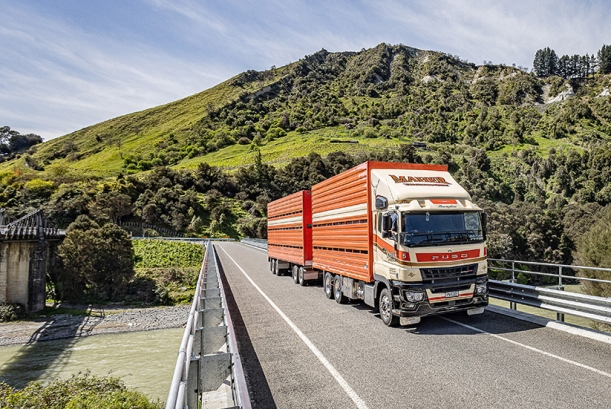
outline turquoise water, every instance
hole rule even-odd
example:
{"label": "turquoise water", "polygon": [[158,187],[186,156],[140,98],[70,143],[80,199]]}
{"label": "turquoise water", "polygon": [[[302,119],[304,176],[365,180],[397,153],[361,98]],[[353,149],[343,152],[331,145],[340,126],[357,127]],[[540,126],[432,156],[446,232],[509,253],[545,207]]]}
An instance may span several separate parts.
{"label": "turquoise water", "polygon": [[14,387],[21,388],[30,381],[41,380],[66,379],[75,373],[89,371],[97,375],[110,375],[121,378],[128,387],[138,389],[154,400],[165,401],[169,388],[182,336],[184,332],[183,328],[170,329],[103,335],[39,342],[30,345],[8,346],[0,347],[0,382],[5,382]]}

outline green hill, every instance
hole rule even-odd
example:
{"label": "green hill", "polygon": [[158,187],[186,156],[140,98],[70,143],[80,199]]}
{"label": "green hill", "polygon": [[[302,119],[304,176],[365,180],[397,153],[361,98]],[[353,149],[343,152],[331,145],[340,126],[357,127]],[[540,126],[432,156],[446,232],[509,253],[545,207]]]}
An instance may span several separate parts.
{"label": "green hill", "polygon": [[[594,140],[607,140],[611,132],[609,108],[605,98],[596,98],[609,84],[609,76],[595,75],[587,80],[564,80],[558,77],[541,79],[513,67],[471,64],[442,53],[382,44],[375,48],[358,52],[330,53],[324,50],[287,66],[262,72],[248,71],[210,89],[179,101],[105,121],[42,144],[16,161],[0,165],[0,171],[22,165],[26,172],[36,168],[41,172],[59,168],[61,173],[72,169],[81,175],[110,176],[147,170],[160,165],[193,168],[203,162],[231,169],[253,163],[253,147],[258,146],[265,162],[284,165],[292,158],[314,152],[329,153],[341,145],[342,150],[350,152],[375,151],[407,142],[420,141],[435,145],[446,143],[473,146],[500,153],[519,147],[531,145],[544,152],[550,146],[580,147]],[[563,102],[544,103],[567,89],[577,94]]]}

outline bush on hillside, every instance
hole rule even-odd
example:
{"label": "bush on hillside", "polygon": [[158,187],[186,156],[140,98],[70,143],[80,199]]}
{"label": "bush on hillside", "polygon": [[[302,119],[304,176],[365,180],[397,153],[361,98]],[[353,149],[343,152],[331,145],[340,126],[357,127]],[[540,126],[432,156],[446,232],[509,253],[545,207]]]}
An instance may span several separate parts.
{"label": "bush on hillside", "polygon": [[82,299],[109,301],[119,300],[125,293],[127,284],[134,274],[133,265],[134,254],[131,240],[127,232],[113,223],[108,223],[100,225],[86,216],[79,216],[76,221],[69,226],[65,239],[57,251],[64,267],[57,278],[56,288],[58,296],[63,300],[84,300]]}
{"label": "bush on hillside", "polygon": [[83,374],[79,373],[66,380],[56,380],[48,383],[36,382],[31,382],[22,390],[14,389],[5,383],[0,383],[0,407],[9,409],[26,408],[67,409],[155,409],[163,407],[159,402],[153,403],[141,392],[129,390],[119,378],[107,377],[101,377],[87,373]]}

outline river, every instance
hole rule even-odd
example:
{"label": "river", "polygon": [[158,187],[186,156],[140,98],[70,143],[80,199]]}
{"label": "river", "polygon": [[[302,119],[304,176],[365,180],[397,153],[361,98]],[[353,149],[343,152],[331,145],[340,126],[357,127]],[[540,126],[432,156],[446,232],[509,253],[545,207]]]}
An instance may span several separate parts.
{"label": "river", "polygon": [[4,382],[14,387],[21,388],[33,380],[52,380],[58,378],[67,379],[72,374],[89,370],[93,374],[120,377],[128,387],[141,391],[153,400],[166,400],[184,328],[167,329],[110,334],[38,342],[28,345],[0,346],[0,382]]}

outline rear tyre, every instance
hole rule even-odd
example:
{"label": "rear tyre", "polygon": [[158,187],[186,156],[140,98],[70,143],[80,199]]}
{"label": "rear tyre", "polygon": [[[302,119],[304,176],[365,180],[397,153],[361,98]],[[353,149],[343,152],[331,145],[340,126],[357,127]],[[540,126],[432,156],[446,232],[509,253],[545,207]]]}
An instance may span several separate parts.
{"label": "rear tyre", "polygon": [[333,285],[333,277],[330,272],[325,272],[323,278],[323,287],[325,294],[325,296],[329,299],[330,299],[334,298]]}
{"label": "rear tyre", "polygon": [[391,292],[385,287],[380,294],[379,304],[379,308],[380,316],[384,324],[390,327],[396,327],[399,323],[399,317],[393,315],[392,312],[394,305]]}
{"label": "rear tyre", "polygon": [[292,269],[292,276],[293,280],[297,285],[299,282],[299,275],[298,277],[299,272],[299,268],[296,264]]}
{"label": "rear tyre", "polygon": [[304,286],[308,283],[305,280],[304,275],[305,271],[303,267],[300,267],[298,273],[298,281],[300,286]]}
{"label": "rear tyre", "polygon": [[334,292],[333,290],[335,301],[339,304],[343,304],[347,302],[347,297],[343,294],[342,289],[342,276],[340,275],[336,275],[334,279]]}
{"label": "rear tyre", "polygon": [[274,259],[274,263],[273,272],[274,275],[279,275],[278,260],[276,259]]}
{"label": "rear tyre", "polygon": [[269,260],[270,270],[273,274],[274,272],[274,265],[275,259],[271,259]]}

